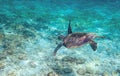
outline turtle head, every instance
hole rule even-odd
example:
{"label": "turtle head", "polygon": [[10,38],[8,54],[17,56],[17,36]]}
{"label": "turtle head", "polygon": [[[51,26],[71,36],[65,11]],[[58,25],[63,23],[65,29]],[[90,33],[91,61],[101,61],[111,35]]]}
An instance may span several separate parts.
{"label": "turtle head", "polygon": [[58,36],[59,41],[60,40],[63,40],[65,37],[62,35]]}

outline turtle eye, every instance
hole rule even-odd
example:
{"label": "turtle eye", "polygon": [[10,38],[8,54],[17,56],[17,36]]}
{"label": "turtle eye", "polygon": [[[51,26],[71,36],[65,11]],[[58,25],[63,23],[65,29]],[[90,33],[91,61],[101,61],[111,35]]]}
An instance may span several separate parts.
{"label": "turtle eye", "polygon": [[66,44],[64,42],[63,45],[64,46],[66,47]]}

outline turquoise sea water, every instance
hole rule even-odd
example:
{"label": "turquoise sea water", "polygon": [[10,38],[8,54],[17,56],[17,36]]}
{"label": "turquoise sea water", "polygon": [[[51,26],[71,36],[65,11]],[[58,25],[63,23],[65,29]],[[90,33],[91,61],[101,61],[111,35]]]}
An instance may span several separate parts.
{"label": "turquoise sea water", "polygon": [[[118,0],[0,0],[0,76],[120,76],[120,8],[120,1]],[[73,48],[69,49],[64,47],[64,46],[59,49],[56,55],[57,56],[53,56],[53,52],[57,45],[62,41],[58,39],[58,35],[62,35],[66,36],[67,35],[68,23],[69,20],[71,20],[71,25],[73,32],[78,32],[95,33],[99,36],[103,36],[106,38],[94,39],[95,42],[97,42],[98,47],[96,51],[93,51],[89,45],[90,44],[87,44],[77,48]]]}

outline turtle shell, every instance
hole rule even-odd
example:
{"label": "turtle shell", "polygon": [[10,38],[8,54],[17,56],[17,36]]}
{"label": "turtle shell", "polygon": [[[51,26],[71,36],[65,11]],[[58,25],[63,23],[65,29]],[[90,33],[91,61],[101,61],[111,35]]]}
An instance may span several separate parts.
{"label": "turtle shell", "polygon": [[63,45],[68,48],[81,46],[82,45],[90,41],[90,40],[92,40],[87,37],[87,33],[74,33],[67,35],[63,41]]}

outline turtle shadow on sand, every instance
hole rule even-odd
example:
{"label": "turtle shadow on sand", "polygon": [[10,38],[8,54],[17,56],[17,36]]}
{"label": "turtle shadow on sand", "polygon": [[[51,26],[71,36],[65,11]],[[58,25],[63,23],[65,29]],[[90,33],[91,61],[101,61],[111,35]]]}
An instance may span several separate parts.
{"label": "turtle shadow on sand", "polygon": [[70,63],[67,63],[61,60],[56,60],[58,61],[55,60],[54,64],[48,66],[53,70],[54,74],[55,73],[59,76],[76,76],[74,71],[71,65],[68,64]]}
{"label": "turtle shadow on sand", "polygon": [[65,36],[61,36],[63,35],[59,36],[59,39],[62,39],[62,42],[58,44],[54,51],[54,56],[55,56],[59,48],[60,50],[60,47],[65,46],[66,48],[70,48],[82,46],[83,45],[89,43],[91,47],[93,50],[94,51],[96,51],[97,47],[97,43],[94,41],[93,40],[93,39],[98,38],[105,38],[102,36],[97,36],[96,34],[92,33],[73,33],[72,30],[71,26],[71,22],[69,19],[68,30],[68,34]]}
{"label": "turtle shadow on sand", "polygon": [[67,56],[65,56],[61,58],[57,58],[53,56],[52,58],[51,56],[50,62],[47,63],[47,65],[51,70],[48,74],[52,73],[53,74],[57,74],[52,76],[76,76],[77,72],[76,74],[77,69],[73,66],[76,65],[81,65],[85,63],[86,61],[86,59],[82,57]]}

